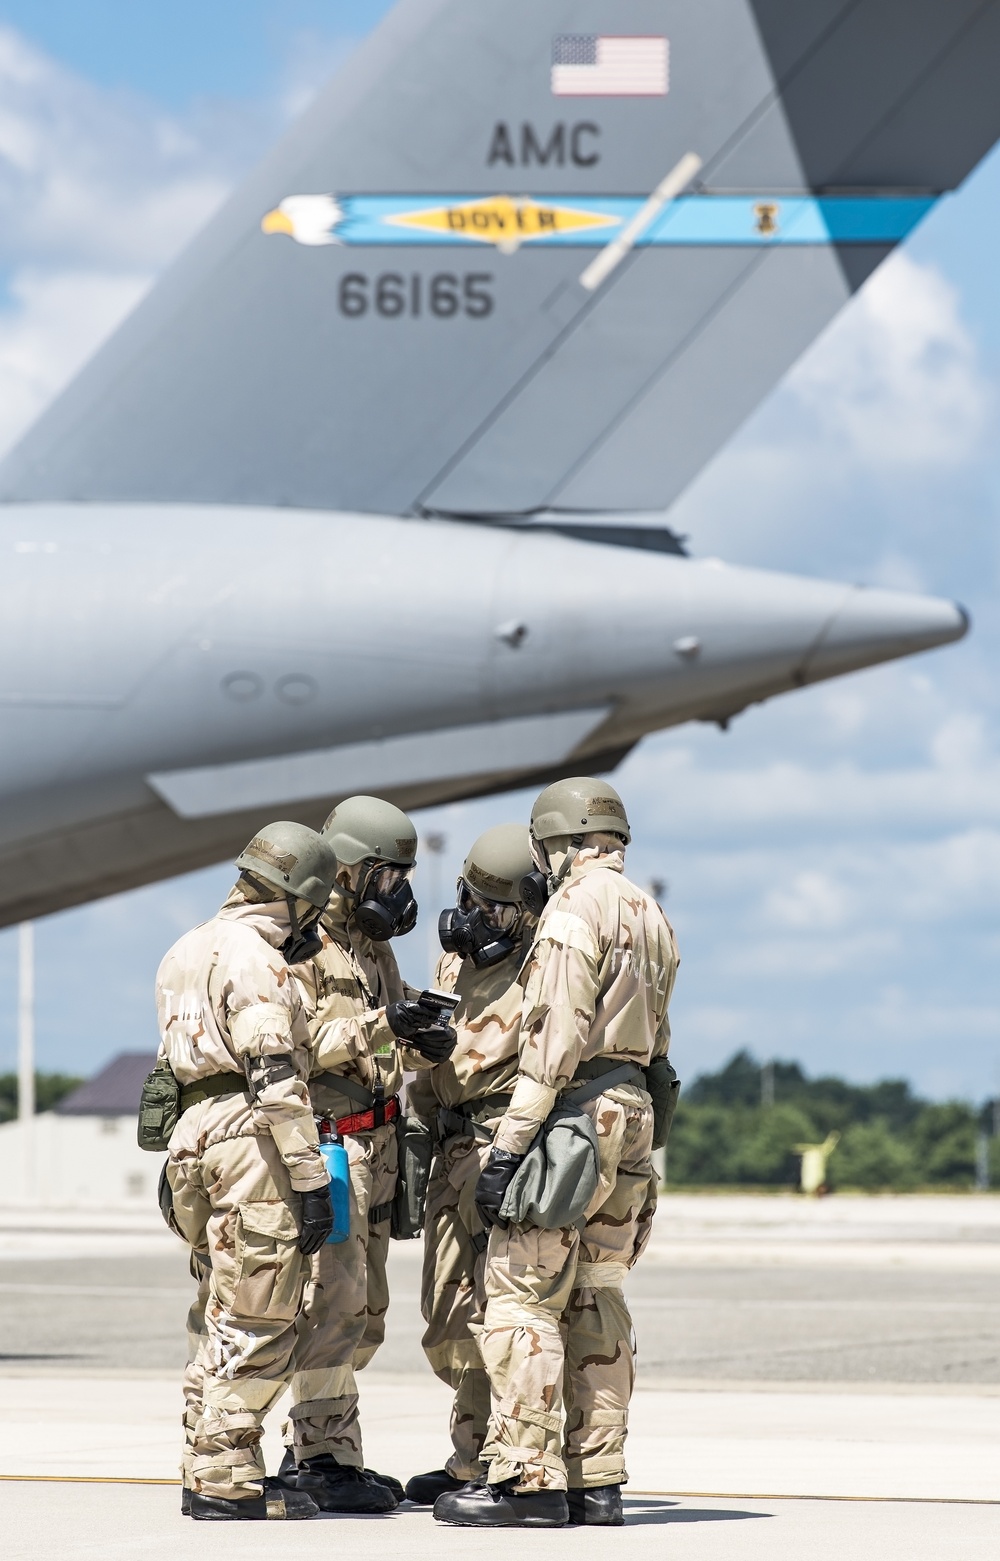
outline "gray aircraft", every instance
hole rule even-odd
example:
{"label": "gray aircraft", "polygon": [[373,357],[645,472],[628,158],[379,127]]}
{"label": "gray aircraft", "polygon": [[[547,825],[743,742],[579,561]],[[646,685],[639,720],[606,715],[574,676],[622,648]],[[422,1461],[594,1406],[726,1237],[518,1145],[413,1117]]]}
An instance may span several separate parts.
{"label": "gray aircraft", "polygon": [[1000,2],[991,0],[404,0],[0,467],[0,527],[7,564],[0,699],[0,921],[30,917],[220,859],[238,849],[263,813],[318,822],[338,795],[376,789],[408,808],[615,764],[647,733],[690,719],[719,721],[784,691],[961,637],[967,618],[950,602],[762,572],[686,556],[669,526],[669,505],[940,194],[957,186],[1000,134]]}

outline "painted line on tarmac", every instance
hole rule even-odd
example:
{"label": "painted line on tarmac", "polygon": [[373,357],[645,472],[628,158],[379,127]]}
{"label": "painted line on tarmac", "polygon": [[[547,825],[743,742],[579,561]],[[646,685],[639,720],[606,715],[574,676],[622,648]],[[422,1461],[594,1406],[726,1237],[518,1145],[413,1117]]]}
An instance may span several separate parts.
{"label": "painted line on tarmac", "polygon": [[51,1295],[82,1297],[141,1299],[189,1299],[193,1292],[193,1285],[186,1288],[80,1285],[0,1282],[0,1294]]}
{"label": "painted line on tarmac", "polygon": [[0,1481],[8,1482],[55,1483],[87,1483],[167,1486],[181,1486],[181,1480],[174,1478],[90,1476],[18,1474],[0,1474]]}
{"label": "painted line on tarmac", "polygon": [[[982,1498],[950,1498],[882,1496],[824,1495],[796,1493],[774,1493],[637,1490],[627,1492],[625,1499],[640,1497],[727,1500],[732,1499],[766,1501],[833,1501],[844,1502],[939,1505],[975,1505],[1000,1506],[1000,1499]],[[64,1475],[0,1474],[0,1482],[121,1484],[156,1486],[180,1486],[181,1480],[146,1477],[74,1476]]]}
{"label": "painted line on tarmac", "polygon": [[688,1499],[733,1499],[767,1501],[787,1501],[791,1500],[897,1504],[962,1505],[975,1505],[1000,1506],[1000,1499],[988,1498],[903,1497],[899,1496],[812,1494],[808,1493],[773,1493],[682,1491],[636,1491],[627,1491],[626,1497],[665,1497],[670,1496]]}

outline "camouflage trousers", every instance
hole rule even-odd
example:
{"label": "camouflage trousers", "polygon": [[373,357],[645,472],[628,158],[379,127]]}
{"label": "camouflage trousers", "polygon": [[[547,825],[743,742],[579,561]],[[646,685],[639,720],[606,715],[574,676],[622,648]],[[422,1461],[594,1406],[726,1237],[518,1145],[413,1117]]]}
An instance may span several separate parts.
{"label": "camouflage trousers", "polygon": [[265,1471],[260,1447],[264,1415],[284,1391],[290,1375],[295,1319],[301,1308],[309,1263],[298,1250],[297,1196],[271,1137],[247,1135],[221,1140],[196,1153],[184,1150],[170,1156],[167,1167],[176,1227],[196,1252],[205,1253],[210,1266],[189,1318],[189,1336],[197,1340],[197,1352],[185,1378],[185,1482],[198,1492],[237,1499],[260,1494]]}
{"label": "camouflage trousers", "polygon": [[424,1234],[421,1311],[426,1327],[421,1344],[434,1373],[454,1391],[450,1430],[454,1450],[446,1465],[448,1472],[463,1481],[481,1477],[486,1471],[479,1458],[486,1438],[490,1409],[490,1388],[477,1343],[482,1329],[486,1301],[484,1285],[486,1234],[474,1204],[475,1184],[488,1156],[489,1143],[469,1136],[453,1136],[440,1142],[428,1184]]}
{"label": "camouflage trousers", "polygon": [[204,1350],[207,1338],[205,1315],[209,1296],[211,1265],[207,1257],[192,1250],[190,1261],[191,1276],[197,1281],[197,1290],[187,1317],[187,1361],[183,1381],[184,1409],[182,1422],[184,1435],[184,1448],[181,1473],[183,1484],[190,1489],[193,1485],[192,1469],[196,1428],[202,1412],[203,1403],[205,1362]]}
{"label": "camouflage trousers", "polygon": [[485,1276],[486,1304],[481,1349],[493,1392],[490,1431],[483,1453],[490,1484],[515,1479],[517,1490],[581,1488],[625,1483],[624,1449],[635,1365],[632,1323],[621,1286],[649,1238],[658,1184],[651,1167],[652,1111],[646,1092],[623,1085],[583,1106],[594,1122],[600,1145],[600,1183],[583,1229],[548,1230],[524,1226],[494,1227],[490,1235]]}
{"label": "camouflage trousers", "polygon": [[325,1453],[342,1464],[364,1467],[356,1372],[368,1364],[383,1342],[389,1300],[386,1266],[390,1228],[386,1207],[395,1193],[397,1177],[397,1147],[393,1123],[370,1131],[345,1137],[351,1181],[351,1228],[346,1242],[323,1245],[312,1259],[302,1312],[297,1321],[291,1385],[292,1406],[284,1435],[298,1462]]}

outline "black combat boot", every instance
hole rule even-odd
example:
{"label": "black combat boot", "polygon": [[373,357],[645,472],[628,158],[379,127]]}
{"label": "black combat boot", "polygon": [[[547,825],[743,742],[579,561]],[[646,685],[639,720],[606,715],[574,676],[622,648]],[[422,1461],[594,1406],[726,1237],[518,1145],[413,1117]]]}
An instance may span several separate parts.
{"label": "black combat boot", "polygon": [[322,1454],[299,1463],[297,1490],[308,1494],[322,1510],[330,1512],[383,1514],[396,1509],[397,1500],[390,1488],[367,1476],[364,1470],[340,1464],[330,1455]]}
{"label": "black combat boot", "polygon": [[370,1469],[364,1468],[363,1473],[367,1479],[387,1488],[392,1493],[398,1505],[404,1498],[404,1488],[401,1482],[393,1476],[382,1474]]}
{"label": "black combat boot", "polygon": [[624,1526],[620,1484],[601,1487],[581,1489],[570,1488],[567,1492],[570,1524],[592,1526]]}
{"label": "black combat boot", "polygon": [[440,1495],[434,1504],[433,1515],[437,1521],[456,1526],[555,1528],[568,1525],[569,1517],[566,1495],[564,1491],[544,1490],[527,1493],[516,1493],[512,1490],[516,1480],[512,1478],[504,1482],[491,1485],[470,1482],[459,1490]]}
{"label": "black combat boot", "polygon": [[181,1500],[181,1514],[187,1516],[191,1516],[191,1499],[192,1493],[189,1487],[182,1485]]}
{"label": "black combat boot", "polygon": [[318,1517],[319,1507],[307,1494],[285,1488],[276,1479],[267,1478],[263,1481],[264,1491],[263,1496],[238,1499],[217,1497],[192,1492],[190,1499],[190,1515],[192,1519],[206,1521],[288,1520]]}
{"label": "black combat boot", "polygon": [[439,1496],[463,1489],[466,1482],[457,1479],[444,1469],[440,1469],[411,1477],[405,1488],[405,1498],[416,1505],[433,1505]]}
{"label": "black combat boot", "polygon": [[276,1478],[285,1488],[293,1490],[297,1489],[297,1481],[298,1469],[295,1457],[294,1450],[287,1446],[278,1469]]}

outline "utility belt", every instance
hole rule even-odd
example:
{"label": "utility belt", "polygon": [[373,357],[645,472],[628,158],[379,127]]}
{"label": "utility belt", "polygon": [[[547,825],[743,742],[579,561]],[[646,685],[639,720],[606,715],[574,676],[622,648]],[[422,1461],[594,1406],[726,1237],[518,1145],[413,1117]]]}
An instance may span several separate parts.
{"label": "utility belt", "polygon": [[362,1109],[334,1120],[337,1134],[354,1134],[374,1129],[395,1121],[400,1115],[401,1110],[399,1098],[394,1095],[387,1098],[370,1090],[355,1081],[330,1072],[325,1072],[311,1076],[310,1084],[317,1083],[337,1091],[356,1103]]}
{"label": "utility belt", "polygon": [[577,1107],[611,1089],[628,1083],[646,1089],[645,1071],[635,1062],[619,1062],[610,1057],[599,1056],[579,1063],[574,1077],[559,1095],[559,1104]]}
{"label": "utility belt", "polygon": [[244,1074],[231,1071],[225,1071],[210,1075],[180,1087],[179,1108],[182,1113],[207,1099],[241,1093],[248,1098],[250,1093],[248,1082]]}
{"label": "utility belt", "polygon": [[647,1092],[653,1108],[653,1146],[664,1143],[678,1088],[675,1072],[665,1058],[653,1060],[645,1066],[601,1055],[580,1063],[515,1172],[500,1210],[501,1220],[548,1229],[568,1229],[586,1219],[600,1184],[600,1148],[594,1121],[579,1107],[610,1090],[631,1084]]}
{"label": "utility belt", "polygon": [[398,1097],[393,1096],[388,1099],[379,1101],[369,1110],[351,1114],[335,1120],[335,1127],[338,1134],[355,1134],[377,1128],[394,1121],[400,1114],[400,1103]]}
{"label": "utility belt", "polygon": [[[645,1088],[645,1074],[636,1063],[620,1063],[611,1058],[599,1057],[580,1064],[572,1081],[559,1095],[559,1104],[577,1107],[609,1089],[626,1083]],[[490,1140],[493,1134],[481,1124],[506,1111],[513,1097],[507,1093],[485,1098],[474,1111],[439,1107],[436,1116],[437,1136],[439,1141],[458,1136],[475,1137],[482,1141]]]}
{"label": "utility belt", "polygon": [[250,1088],[246,1075],[229,1070],[181,1086],[165,1058],[160,1058],[144,1083],[141,1093],[137,1126],[137,1140],[139,1148],[152,1152],[161,1152],[166,1149],[181,1116],[186,1110],[210,1098],[239,1094],[249,1097]]}
{"label": "utility belt", "polygon": [[625,1084],[635,1084],[650,1095],[653,1113],[653,1130],[652,1147],[658,1149],[666,1146],[679,1094],[680,1082],[667,1056],[656,1058],[643,1066],[633,1063],[617,1063],[612,1057],[603,1056],[581,1062],[571,1083],[560,1095],[559,1104],[577,1107],[610,1089]]}

